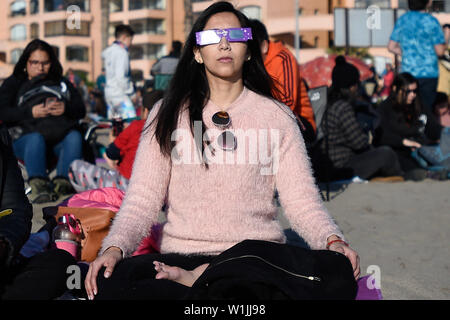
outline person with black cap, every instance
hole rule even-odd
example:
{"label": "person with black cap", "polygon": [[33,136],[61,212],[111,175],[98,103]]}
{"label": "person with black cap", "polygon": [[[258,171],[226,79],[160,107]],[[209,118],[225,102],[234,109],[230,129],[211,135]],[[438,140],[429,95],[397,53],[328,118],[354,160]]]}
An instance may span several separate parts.
{"label": "person with black cap", "polygon": [[[328,102],[328,106],[321,124],[325,137],[320,144],[320,150],[335,169],[346,169],[352,172],[354,176],[358,176],[363,179],[371,179],[375,177],[390,177],[386,180],[402,180],[403,172],[400,166],[399,161],[394,151],[389,147],[384,146],[376,148],[371,145],[372,136],[365,132],[357,121],[354,109],[354,105],[357,97],[360,81],[360,75],[358,69],[354,66],[346,61],[344,56],[338,56],[336,59],[336,64],[332,72],[332,84],[329,93]],[[396,179],[392,179],[395,175]]]}

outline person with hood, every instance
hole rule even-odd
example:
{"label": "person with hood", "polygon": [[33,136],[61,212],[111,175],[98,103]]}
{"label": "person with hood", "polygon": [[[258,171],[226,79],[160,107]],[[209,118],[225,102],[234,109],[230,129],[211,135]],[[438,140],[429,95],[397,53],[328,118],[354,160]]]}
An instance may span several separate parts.
{"label": "person with hood", "polygon": [[369,134],[364,131],[356,118],[354,106],[357,97],[360,80],[360,75],[358,69],[354,66],[346,61],[344,56],[338,56],[336,59],[336,64],[332,72],[332,83],[329,94],[328,101],[328,106],[321,124],[325,137],[320,143],[320,148],[322,152],[331,162],[334,168],[342,169],[346,168],[352,170],[354,175],[364,179],[369,179],[381,176],[381,177],[404,176],[398,159],[394,151],[389,146],[384,146],[376,148],[371,145],[371,139]]}
{"label": "person with hood", "polygon": [[270,41],[266,27],[261,21],[254,19],[251,22],[253,32],[260,46],[266,70],[273,79],[276,86],[275,95],[279,101],[285,104],[300,118],[302,133],[306,142],[313,142],[316,131],[316,125],[313,110],[308,95],[306,85],[300,74],[299,66],[295,57],[280,41]]}
{"label": "person with hood", "polygon": [[129,52],[128,52],[133,40],[134,32],[130,26],[126,25],[118,25],[115,29],[115,40],[112,45],[105,49],[102,54],[104,61],[106,78],[105,93],[105,98],[107,105],[107,119],[119,118],[126,119],[136,117],[136,113],[135,108],[132,102],[132,97],[135,92],[134,86],[131,80],[131,74]]}

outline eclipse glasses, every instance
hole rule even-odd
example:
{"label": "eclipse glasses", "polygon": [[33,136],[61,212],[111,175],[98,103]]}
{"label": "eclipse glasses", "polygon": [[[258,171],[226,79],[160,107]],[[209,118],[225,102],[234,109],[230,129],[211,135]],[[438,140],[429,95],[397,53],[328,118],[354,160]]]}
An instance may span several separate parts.
{"label": "eclipse glasses", "polygon": [[216,44],[220,42],[224,36],[229,42],[245,42],[252,39],[252,33],[251,28],[228,28],[226,29],[215,29],[207,30],[199,32],[196,32],[196,41],[197,45],[204,46],[202,45]]}

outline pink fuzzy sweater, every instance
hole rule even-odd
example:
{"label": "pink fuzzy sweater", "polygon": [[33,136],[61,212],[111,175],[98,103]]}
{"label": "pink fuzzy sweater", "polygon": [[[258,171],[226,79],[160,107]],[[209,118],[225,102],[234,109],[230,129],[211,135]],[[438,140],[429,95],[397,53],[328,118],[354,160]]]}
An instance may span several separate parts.
{"label": "pink fuzzy sweater", "polygon": [[[187,111],[183,112],[178,124],[177,146],[171,157],[164,157],[160,152],[160,147],[153,135],[154,129],[142,135],[125,198],[108,235],[103,241],[101,253],[112,245],[121,248],[125,257],[130,256],[157,221],[159,213],[167,196],[168,205],[167,220],[162,232],[160,253],[173,253],[215,255],[246,239],[255,239],[285,243],[283,231],[276,218],[277,208],[273,200],[275,189],[279,194],[279,199],[292,228],[314,249],[325,249],[327,237],[335,234],[344,238],[323,204],[313,178],[304,143],[292,112],[289,108],[244,88],[241,94],[226,110],[232,119],[232,129],[237,138],[237,148],[233,151],[224,151],[216,146],[214,156],[205,151],[209,164],[209,169],[194,160],[195,142],[190,130]],[[212,116],[221,109],[209,100],[204,110],[203,117],[207,128],[212,130],[207,132],[214,148],[219,131],[212,122]],[[158,108],[154,107],[146,123],[155,117]]]}

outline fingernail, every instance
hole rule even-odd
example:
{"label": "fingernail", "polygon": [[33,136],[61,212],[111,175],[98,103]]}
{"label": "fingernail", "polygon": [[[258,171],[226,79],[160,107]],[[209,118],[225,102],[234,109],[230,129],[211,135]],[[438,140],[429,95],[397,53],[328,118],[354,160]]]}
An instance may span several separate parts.
{"label": "fingernail", "polygon": [[92,295],[88,295],[88,299],[90,300],[94,300],[93,299]]}
{"label": "fingernail", "polygon": [[93,293],[95,294],[93,295],[97,295],[97,290],[94,289]]}
{"label": "fingernail", "polygon": [[111,274],[110,272],[106,272],[104,276],[106,277],[104,278],[109,278]]}

